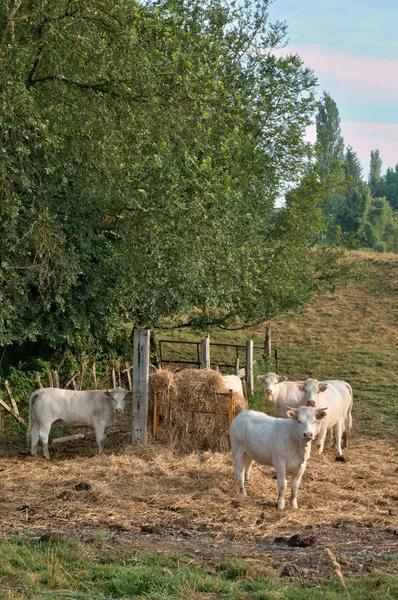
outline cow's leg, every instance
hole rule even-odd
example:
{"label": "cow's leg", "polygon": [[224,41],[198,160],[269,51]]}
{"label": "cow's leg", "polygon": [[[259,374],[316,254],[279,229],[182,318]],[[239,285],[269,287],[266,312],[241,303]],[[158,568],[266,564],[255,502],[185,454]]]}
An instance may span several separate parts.
{"label": "cow's leg", "polygon": [[104,449],[104,444],[106,437],[105,428],[104,424],[98,423],[93,423],[94,431],[95,429],[96,438],[98,449],[98,454],[102,454]]}
{"label": "cow's leg", "polygon": [[349,446],[351,434],[352,421],[351,412],[351,408],[350,408],[344,422],[343,442],[342,444],[343,448],[345,448]]}
{"label": "cow's leg", "polygon": [[244,486],[245,462],[245,458],[246,454],[243,447],[238,447],[234,453],[234,471],[238,481],[240,493],[246,496],[246,492]]}
{"label": "cow's leg", "polygon": [[284,493],[287,485],[286,478],[286,466],[285,462],[281,460],[281,461],[275,464],[274,465],[276,471],[278,488],[278,493],[277,508],[282,511],[285,507]]}
{"label": "cow's leg", "polygon": [[318,453],[321,454],[323,452],[325,440],[327,432],[327,431],[326,427],[322,427],[320,432],[316,440],[316,444],[318,449]]}
{"label": "cow's leg", "polygon": [[52,423],[48,423],[50,424],[42,424],[40,425],[39,436],[43,446],[43,452],[44,456],[46,459],[50,459],[50,457],[48,447],[48,441]]}
{"label": "cow's leg", "polygon": [[291,501],[292,508],[297,509],[298,509],[297,498],[297,492],[303,475],[306,467],[306,462],[305,462],[300,465],[298,470],[297,472],[293,474],[292,483],[292,489],[290,503]]}
{"label": "cow's leg", "polygon": [[244,456],[245,468],[245,475],[244,480],[245,478],[245,483],[249,483],[250,479],[250,475],[253,462],[253,460],[246,452]]}
{"label": "cow's leg", "polygon": [[32,426],[31,431],[31,455],[36,457],[37,453],[37,446],[39,439],[39,433],[40,427],[39,423],[35,421]]}
{"label": "cow's leg", "polygon": [[332,427],[328,429],[329,439],[329,443],[333,448],[335,443],[334,437],[334,434],[333,427]]}
{"label": "cow's leg", "polygon": [[337,457],[343,456],[342,455],[342,450],[341,445],[343,429],[343,424],[342,420],[340,420],[336,423],[335,428],[335,435],[336,449]]}

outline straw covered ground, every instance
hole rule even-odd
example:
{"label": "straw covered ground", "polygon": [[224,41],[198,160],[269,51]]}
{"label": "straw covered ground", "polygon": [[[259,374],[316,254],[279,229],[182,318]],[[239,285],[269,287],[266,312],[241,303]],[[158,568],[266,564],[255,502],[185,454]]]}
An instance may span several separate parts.
{"label": "straw covered ground", "polygon": [[[346,452],[348,463],[335,462],[333,449],[328,449],[320,457],[313,452],[298,493],[299,511],[287,509],[281,513],[275,507],[277,491],[273,468],[255,465],[247,497],[239,495],[230,452],[212,452],[177,454],[164,444],[153,444],[136,450],[129,445],[129,415],[125,414],[122,422],[107,438],[104,455],[97,457],[94,435],[90,432],[83,440],[50,446],[51,461],[32,457],[14,442],[4,443],[0,452],[0,521],[2,529],[34,529],[140,535],[140,540],[132,543],[137,547],[165,552],[192,552],[194,560],[215,564],[229,556],[250,557],[267,562],[286,576],[320,578],[334,571],[325,553],[270,551],[217,543],[222,542],[273,544],[278,537],[286,538],[275,543],[284,544],[293,534],[300,534],[302,545],[308,545],[310,550],[328,547],[338,555],[345,573],[372,571],[397,572],[397,560],[374,557],[361,558],[350,553],[385,554],[398,553],[398,461],[395,450],[383,441],[353,435],[352,446]],[[180,538],[191,543],[174,544],[169,538]],[[195,540],[211,540],[214,545],[194,544]],[[88,484],[82,491],[74,488],[81,482]]]}

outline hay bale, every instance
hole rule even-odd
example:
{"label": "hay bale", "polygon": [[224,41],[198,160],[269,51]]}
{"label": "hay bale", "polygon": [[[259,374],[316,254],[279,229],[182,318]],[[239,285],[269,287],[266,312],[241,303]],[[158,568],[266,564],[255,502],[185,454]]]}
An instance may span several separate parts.
{"label": "hay bale", "polygon": [[[198,450],[226,451],[230,449],[227,414],[212,414],[212,410],[218,413],[228,413],[228,398],[219,394],[228,392],[220,373],[210,369],[185,369],[176,373],[166,370],[159,370],[150,377],[151,388],[158,390],[158,410],[162,423],[159,429],[160,438],[166,437],[166,441],[176,449],[186,453]],[[245,399],[235,393],[235,400],[237,413],[248,406]]]}

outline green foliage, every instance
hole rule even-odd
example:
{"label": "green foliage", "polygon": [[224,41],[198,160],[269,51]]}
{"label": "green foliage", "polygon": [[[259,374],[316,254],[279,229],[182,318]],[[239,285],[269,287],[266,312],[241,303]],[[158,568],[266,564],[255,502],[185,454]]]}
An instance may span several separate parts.
{"label": "green foliage", "polygon": [[[323,101],[320,103],[316,119],[317,131],[317,162],[316,169],[323,185],[324,211],[329,220],[328,238],[337,241],[336,234],[343,245],[349,248],[364,247],[380,252],[391,251],[398,251],[397,215],[394,211],[394,172],[389,168],[385,177],[381,176],[382,161],[377,150],[371,152],[369,186],[365,185],[362,179],[362,166],[356,153],[350,145],[343,156],[344,142],[341,134],[339,114],[336,104],[328,94],[324,93]],[[398,175],[396,180],[398,189]]]}
{"label": "green foliage", "polygon": [[333,175],[337,175],[337,179],[341,179],[343,171],[344,161],[344,142],[341,133],[339,112],[335,102],[328,93],[324,92],[323,97],[318,106],[318,111],[316,117],[316,126],[317,142],[316,147],[320,178],[323,180]]}
{"label": "green foliage", "polygon": [[353,187],[359,185],[362,181],[362,176],[363,176],[361,163],[356,152],[352,148],[351,146],[348,146],[345,156],[345,175],[346,179],[347,187]]}
{"label": "green foliage", "polygon": [[[311,151],[303,136],[315,110],[313,73],[304,67],[298,55],[278,58],[269,50],[284,43],[285,25],[268,23],[267,3],[250,0],[242,5],[215,0],[209,3],[187,0],[142,3],[125,0],[95,0],[86,4],[74,0],[46,3],[34,0],[16,5],[2,4],[0,26],[4,42],[0,48],[0,144],[2,155],[0,182],[2,197],[0,235],[0,340],[14,365],[25,354],[53,359],[53,353],[70,349],[75,354],[116,346],[126,334],[125,324],[156,327],[173,318],[179,325],[236,327],[259,321],[307,301],[316,290],[313,280],[320,262],[310,248],[324,230],[317,204],[302,197],[278,212],[273,203],[292,181],[301,181]],[[318,195],[306,182],[311,199]],[[339,254],[328,257],[339,265]]]}
{"label": "green foliage", "polygon": [[379,183],[381,179],[381,175],[382,161],[380,155],[379,150],[371,150],[370,157],[369,181],[369,186],[371,190],[372,194],[374,194]]}
{"label": "green foliage", "polygon": [[380,197],[385,197],[395,211],[398,211],[398,163],[394,169],[388,168],[384,176],[381,177],[375,182],[373,192],[375,196]]}

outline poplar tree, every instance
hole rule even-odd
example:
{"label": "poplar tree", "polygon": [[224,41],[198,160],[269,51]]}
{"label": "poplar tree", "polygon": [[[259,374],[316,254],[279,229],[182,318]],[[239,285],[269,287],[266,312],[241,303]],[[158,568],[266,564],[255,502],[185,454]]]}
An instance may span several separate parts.
{"label": "poplar tree", "polygon": [[381,179],[382,160],[378,149],[375,150],[371,150],[370,157],[370,163],[369,178],[368,180],[370,189],[374,194],[378,185]]}

